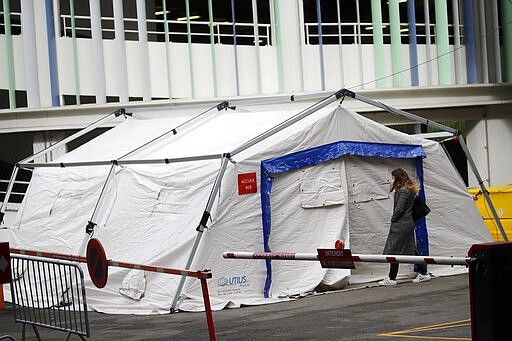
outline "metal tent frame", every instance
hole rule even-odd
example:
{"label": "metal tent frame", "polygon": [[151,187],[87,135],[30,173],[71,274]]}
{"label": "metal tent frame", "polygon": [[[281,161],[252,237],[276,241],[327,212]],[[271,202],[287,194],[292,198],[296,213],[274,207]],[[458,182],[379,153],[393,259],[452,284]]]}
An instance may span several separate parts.
{"label": "metal tent frame", "polygon": [[[342,103],[346,96],[382,109],[389,112],[406,118],[412,121],[436,128],[449,133],[458,139],[465,154],[472,170],[478,181],[483,193],[496,221],[504,240],[509,241],[479,173],[460,132],[444,125],[387,105],[381,102],[367,98],[347,89],[342,89],[327,96],[323,99],[295,115],[255,137],[231,151],[222,154],[204,155],[171,159],[131,160],[122,160],[129,155],[155,142],[171,133],[175,135],[186,125],[215,109],[220,110],[230,108],[227,102],[223,102],[201,113],[179,126],[170,130],[145,144],[124,155],[116,160],[106,161],[75,162],[67,163],[33,163],[32,161],[39,156],[90,131],[104,122],[113,115],[118,116],[125,113],[123,108],[53,146],[24,160],[17,164],[13,172],[6,196],[0,212],[0,219],[2,218],[8,198],[19,168],[54,167],[71,167],[84,166],[111,165],[110,171],[106,178],[105,182],[90,220],[86,227],[86,235],[80,249],[82,250],[87,241],[93,235],[97,210],[102,203],[104,192],[112,177],[115,166],[124,165],[147,164],[165,164],[216,159],[221,159],[221,165],[215,179],[203,214],[196,229],[197,234],[185,268],[190,268],[197,252],[203,232],[207,225],[215,199],[220,189],[221,182],[229,162],[235,163],[231,158],[299,121],[339,99]],[[182,276],[171,307],[171,312],[175,312],[177,303],[183,290],[186,280],[186,276]],[[269,104],[269,101],[262,100],[260,104]],[[258,101],[247,101],[254,105]],[[290,100],[295,101],[293,95]]]}
{"label": "metal tent frame", "polygon": [[216,109],[217,112],[228,108],[230,106],[226,100],[213,106],[184,122],[134,149],[115,160],[109,161],[101,161],[82,163],[68,163],[63,166],[101,165],[106,165],[111,164],[110,170],[106,178],[103,186],[90,219],[87,224],[85,230],[85,235],[79,249],[79,255],[83,255],[89,239],[93,236],[96,223],[97,213],[101,205],[105,203],[104,196],[106,189],[110,183],[116,166],[148,164],[166,164],[184,162],[207,160],[221,158],[223,155],[206,155],[189,157],[140,160],[123,160],[127,157],[138,151],[155,143],[165,137],[170,135],[175,136],[179,134],[186,126]]}
{"label": "metal tent frame", "polygon": [[[204,229],[207,228],[207,224],[215,198],[220,188],[220,184],[228,164],[232,157],[286,128],[303,119],[311,114],[343,97],[342,91],[340,90],[293,116],[283,122],[264,132],[238,147],[223,156],[222,164],[216,178],[203,215],[196,230],[198,232],[195,239],[194,244],[186,264],[185,268],[190,268],[195,257]],[[182,276],[170,310],[173,314],[176,310],[176,306],[185,284],[187,278]]]}

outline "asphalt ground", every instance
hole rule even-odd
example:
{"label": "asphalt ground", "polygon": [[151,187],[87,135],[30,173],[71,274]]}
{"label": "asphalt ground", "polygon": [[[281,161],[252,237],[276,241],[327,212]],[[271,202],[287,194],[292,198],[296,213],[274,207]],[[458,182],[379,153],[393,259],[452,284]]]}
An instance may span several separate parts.
{"label": "asphalt ground", "polygon": [[[469,283],[467,274],[460,275],[434,278],[430,281],[418,284],[407,281],[391,287],[380,287],[374,283],[361,288],[351,288],[334,292],[312,295],[288,302],[213,311],[214,328],[217,340],[404,340],[408,339],[425,340],[471,340]],[[174,314],[144,316],[128,315],[108,315],[89,311],[90,340],[209,340],[209,335],[205,312],[181,312]],[[21,340],[22,325],[13,321],[12,306],[7,302],[5,310],[0,312],[0,340],[3,335],[9,335],[17,340]],[[39,328],[39,332],[43,340],[63,340],[67,335],[62,332]],[[26,340],[36,340],[36,334],[28,327]],[[79,337],[73,335],[70,340],[79,340]]]}

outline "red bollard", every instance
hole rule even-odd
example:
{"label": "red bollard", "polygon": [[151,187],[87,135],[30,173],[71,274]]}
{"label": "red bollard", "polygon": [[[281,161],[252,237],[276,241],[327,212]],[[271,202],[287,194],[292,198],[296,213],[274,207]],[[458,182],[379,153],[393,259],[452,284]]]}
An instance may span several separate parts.
{"label": "red bollard", "polygon": [[3,311],[5,308],[4,296],[3,291],[3,284],[10,283],[12,282],[12,279],[10,262],[9,243],[7,242],[0,242],[0,311]]}
{"label": "red bollard", "polygon": [[209,297],[207,282],[206,278],[202,277],[203,278],[200,278],[203,296],[204,301],[208,327],[209,332],[210,340],[215,341],[216,337],[215,333],[211,307]]}
{"label": "red bollard", "polygon": [[3,286],[4,285],[0,284],[0,311],[6,310],[5,309],[5,304],[4,299]]}

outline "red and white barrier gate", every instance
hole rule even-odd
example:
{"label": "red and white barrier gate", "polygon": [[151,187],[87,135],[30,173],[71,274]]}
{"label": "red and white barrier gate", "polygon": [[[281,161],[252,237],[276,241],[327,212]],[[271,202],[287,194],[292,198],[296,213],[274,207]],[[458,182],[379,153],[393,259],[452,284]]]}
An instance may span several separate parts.
{"label": "red and white barrier gate", "polygon": [[432,257],[397,255],[383,255],[361,254],[351,254],[348,249],[339,250],[335,249],[331,250],[319,249],[319,254],[309,253],[270,252],[224,252],[223,257],[227,259],[262,259],[285,260],[320,261],[326,259],[339,259],[344,261],[361,262],[398,263],[423,264],[454,265],[469,265],[477,258],[465,257]]}
{"label": "red and white barrier gate", "polygon": [[216,340],[207,283],[207,279],[212,277],[210,270],[197,271],[185,270],[154,266],[123,262],[106,259],[103,248],[97,239],[93,238],[89,241],[87,252],[87,257],[65,254],[10,248],[10,253],[31,256],[71,261],[83,263],[87,263],[91,278],[94,284],[100,288],[105,286],[108,273],[108,267],[110,266],[141,270],[199,278],[201,284],[210,340]]}
{"label": "red and white barrier gate", "polygon": [[421,264],[460,265],[469,266],[469,278],[471,317],[471,330],[472,340],[500,341],[510,338],[509,318],[505,312],[512,306],[512,292],[510,288],[512,281],[512,242],[498,242],[478,244],[473,245],[468,253],[468,257],[446,257],[391,255],[352,254],[349,249],[343,249],[343,241],[336,241],[336,249],[318,249],[318,254],[308,253],[268,252],[224,252],[223,257],[227,259],[262,259],[285,260],[320,261],[323,268],[354,268],[354,262],[402,263]]}

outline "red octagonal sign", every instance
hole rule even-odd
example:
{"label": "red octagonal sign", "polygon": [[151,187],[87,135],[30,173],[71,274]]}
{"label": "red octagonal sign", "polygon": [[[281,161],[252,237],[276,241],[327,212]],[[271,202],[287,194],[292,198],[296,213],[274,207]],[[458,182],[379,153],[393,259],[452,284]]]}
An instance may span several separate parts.
{"label": "red octagonal sign", "polygon": [[94,238],[89,240],[87,246],[87,250],[86,254],[88,271],[92,281],[96,287],[101,288],[105,287],[108,277],[108,264],[105,251],[102,245],[98,239]]}

